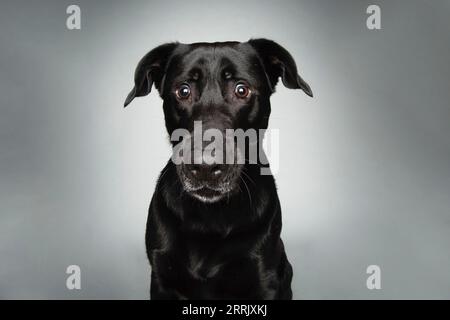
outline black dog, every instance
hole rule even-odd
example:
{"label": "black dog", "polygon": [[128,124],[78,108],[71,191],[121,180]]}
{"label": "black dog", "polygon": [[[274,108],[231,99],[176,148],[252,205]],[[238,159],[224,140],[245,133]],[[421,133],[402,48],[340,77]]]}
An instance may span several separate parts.
{"label": "black dog", "polygon": [[[150,295],[152,299],[291,299],[292,268],[287,259],[280,235],[281,227],[281,211],[273,175],[260,175],[260,169],[266,166],[259,156],[257,163],[226,164],[206,163],[194,164],[169,162],[161,173],[149,209],[146,237],[147,254],[152,267]],[[148,95],[154,83],[164,101],[163,106],[167,131],[170,135],[179,127],[192,133],[195,121],[202,121],[202,130],[214,128],[223,132],[227,129],[266,129],[271,110],[269,99],[280,77],[286,87],[294,89],[299,88],[312,97],[310,86],[297,74],[297,67],[291,55],[283,47],[272,41],[264,39],[255,39],[244,43],[234,42],[184,44],[178,43],[168,43],[155,48],[141,59],[135,73],[135,86],[126,99],[125,107],[136,97]],[[261,138],[257,136],[257,144],[260,149]]]}

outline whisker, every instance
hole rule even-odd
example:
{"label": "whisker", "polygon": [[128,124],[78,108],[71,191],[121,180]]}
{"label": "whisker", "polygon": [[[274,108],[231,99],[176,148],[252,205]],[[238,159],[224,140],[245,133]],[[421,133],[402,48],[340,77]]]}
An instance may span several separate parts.
{"label": "whisker", "polygon": [[247,177],[250,181],[252,183],[256,186],[256,184],[252,178],[245,172],[245,167],[243,171],[242,169],[242,173],[243,173],[245,177]]}
{"label": "whisker", "polygon": [[158,187],[161,182],[164,176],[168,171],[168,170],[167,166],[166,169],[165,167],[158,178],[157,183]]}
{"label": "whisker", "polygon": [[242,177],[240,175],[239,177],[244,184],[245,187],[247,191],[248,196],[250,201],[250,205],[253,211],[252,197],[251,199],[251,197],[249,189],[246,183]]}

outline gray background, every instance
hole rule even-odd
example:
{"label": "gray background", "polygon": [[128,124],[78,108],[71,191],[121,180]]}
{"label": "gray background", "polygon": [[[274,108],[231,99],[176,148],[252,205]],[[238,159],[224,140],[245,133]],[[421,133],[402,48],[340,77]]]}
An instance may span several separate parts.
{"label": "gray background", "polygon": [[[82,11],[82,30],[70,31],[65,28],[67,1],[1,1],[0,13],[0,298],[148,298],[149,268],[144,249],[144,233],[147,209],[157,176],[171,153],[165,134],[160,99],[156,93],[136,100],[125,111],[121,106],[132,85],[132,75],[137,62],[147,51],[164,42],[178,40],[184,42],[234,40],[244,41],[251,37],[270,37],[287,48],[296,59],[301,74],[310,84],[315,94],[312,100],[301,92],[279,87],[272,100],[273,110],[270,127],[281,129],[281,169],[276,176],[282,205],[284,223],[283,236],[294,271],[293,290],[296,299],[363,298],[450,298],[450,80],[450,1],[233,1],[214,2],[210,1],[77,1]],[[68,291],[65,286],[66,267],[71,264],[81,265],[83,290]],[[366,7],[373,3],[381,5],[382,30],[371,31],[366,28]],[[366,266],[378,264],[382,271],[382,290],[366,289]]]}

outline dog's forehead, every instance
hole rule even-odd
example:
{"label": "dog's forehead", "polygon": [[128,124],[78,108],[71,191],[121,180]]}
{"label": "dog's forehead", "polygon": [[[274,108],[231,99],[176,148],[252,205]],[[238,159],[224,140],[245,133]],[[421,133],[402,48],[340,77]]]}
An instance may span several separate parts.
{"label": "dog's forehead", "polygon": [[193,69],[206,70],[219,70],[225,68],[229,68],[230,70],[249,71],[257,65],[259,60],[255,51],[248,45],[244,43],[234,42],[217,42],[215,43],[198,43],[190,44],[181,56],[179,62],[182,67],[183,71],[188,72]]}

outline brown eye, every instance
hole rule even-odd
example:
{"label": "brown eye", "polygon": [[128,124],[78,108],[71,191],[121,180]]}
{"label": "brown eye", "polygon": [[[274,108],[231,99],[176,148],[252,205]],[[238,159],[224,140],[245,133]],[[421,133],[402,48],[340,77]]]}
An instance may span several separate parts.
{"label": "brown eye", "polygon": [[183,84],[176,90],[176,94],[179,99],[188,99],[191,94],[191,89],[189,85],[187,84]]}
{"label": "brown eye", "polygon": [[248,86],[247,86],[244,84],[240,83],[236,85],[235,90],[235,95],[239,98],[244,99],[242,98],[247,98],[250,94],[251,92]]}

